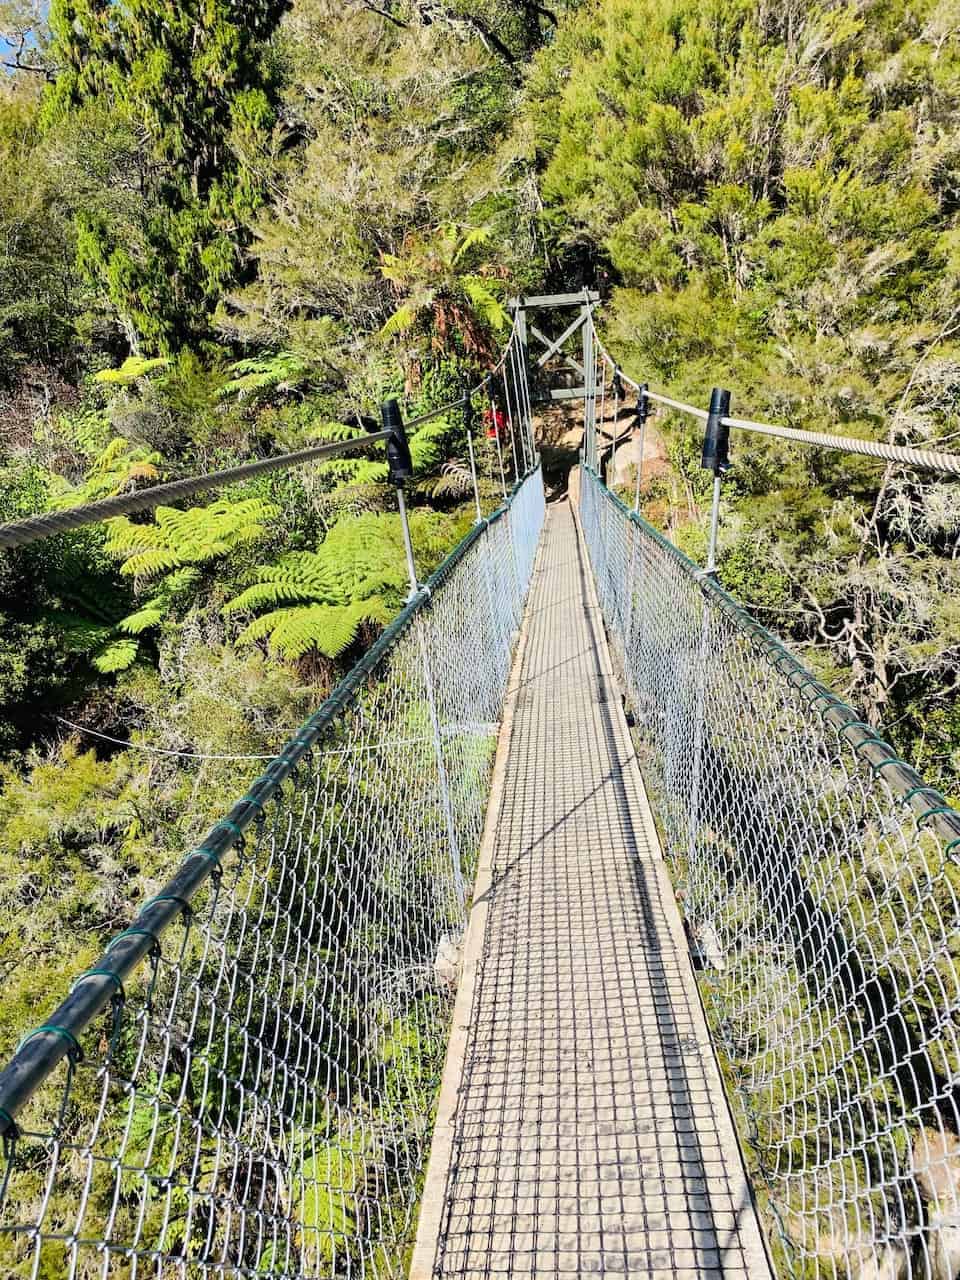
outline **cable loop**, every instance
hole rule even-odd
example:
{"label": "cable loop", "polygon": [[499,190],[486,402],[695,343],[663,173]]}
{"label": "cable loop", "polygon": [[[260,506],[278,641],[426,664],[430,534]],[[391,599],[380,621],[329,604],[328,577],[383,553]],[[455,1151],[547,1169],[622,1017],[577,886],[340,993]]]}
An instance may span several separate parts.
{"label": "cable loop", "polygon": [[96,976],[102,976],[108,978],[115,984],[115,994],[125,1001],[126,997],[122,980],[114,971],[101,967],[96,967],[84,971],[75,979],[70,988],[72,993],[78,985],[87,979]]}
{"label": "cable loop", "polygon": [[19,1043],[14,1053],[19,1053],[29,1041],[41,1035],[52,1034],[68,1043],[68,1054],[74,1062],[81,1062],[83,1058],[83,1051],[77,1039],[69,1029],[55,1024],[44,1024],[29,1032]]}

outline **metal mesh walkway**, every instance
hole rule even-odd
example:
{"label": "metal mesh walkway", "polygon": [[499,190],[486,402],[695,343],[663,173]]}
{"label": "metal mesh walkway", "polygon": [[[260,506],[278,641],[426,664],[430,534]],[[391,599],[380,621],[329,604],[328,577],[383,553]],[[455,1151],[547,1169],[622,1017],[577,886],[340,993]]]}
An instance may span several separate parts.
{"label": "metal mesh walkway", "polygon": [[525,647],[514,687],[509,746],[500,767],[480,870],[412,1277],[566,1276],[604,1274],[658,1277],[769,1276],[769,1272],[671,890],[614,683],[586,559],[568,504],[552,507],[526,618]]}

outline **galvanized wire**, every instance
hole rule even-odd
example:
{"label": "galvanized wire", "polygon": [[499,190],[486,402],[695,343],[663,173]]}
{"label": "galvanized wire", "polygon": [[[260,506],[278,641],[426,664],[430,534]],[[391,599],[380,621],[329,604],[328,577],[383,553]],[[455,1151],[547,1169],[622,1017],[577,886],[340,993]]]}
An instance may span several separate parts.
{"label": "galvanized wire", "polygon": [[735,1103],[781,1274],[799,1277],[953,1280],[960,1256],[960,816],[867,726],[678,550],[583,471],[581,518],[603,610],[636,723],[635,738],[702,981],[701,986]]}
{"label": "galvanized wire", "polygon": [[300,451],[257,460],[227,469],[172,481],[132,493],[118,495],[59,511],[41,514],[0,525],[0,549],[10,549],[24,546],[56,534],[99,523],[112,518],[155,509],[160,505],[175,502],[257,476],[331,458],[385,441],[390,432],[382,431],[351,439],[311,447]]}
{"label": "galvanized wire", "polygon": [[[948,475],[960,475],[960,456],[935,450],[919,449],[886,441],[869,440],[827,433],[813,432],[731,416],[721,418],[722,424],[731,428],[834,451],[850,453]],[[706,421],[710,415],[707,410],[647,389],[644,393],[648,399],[674,411]],[[619,368],[611,354],[604,348],[591,318],[594,337],[604,363],[614,370]],[[639,392],[643,385],[619,369],[622,379]]]}
{"label": "galvanized wire", "polygon": [[544,513],[541,473],[535,468],[518,484],[507,508],[479,524],[367,657],[172,877],[42,1025],[29,1034],[0,1077],[0,1125],[5,1142],[0,1207],[0,1275],[22,1277],[240,1277],[401,1276],[409,1245],[458,970],[458,956],[508,670]]}

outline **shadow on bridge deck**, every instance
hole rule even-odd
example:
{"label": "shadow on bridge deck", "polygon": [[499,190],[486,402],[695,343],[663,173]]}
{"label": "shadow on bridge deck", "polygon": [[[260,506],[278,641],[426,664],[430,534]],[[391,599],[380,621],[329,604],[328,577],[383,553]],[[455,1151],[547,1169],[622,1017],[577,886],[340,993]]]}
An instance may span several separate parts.
{"label": "shadow on bridge deck", "polygon": [[588,568],[570,507],[565,501],[550,508],[513,682],[480,869],[411,1278],[613,1275],[644,1277],[768,1277],[768,1265],[687,953],[685,940],[617,693]]}

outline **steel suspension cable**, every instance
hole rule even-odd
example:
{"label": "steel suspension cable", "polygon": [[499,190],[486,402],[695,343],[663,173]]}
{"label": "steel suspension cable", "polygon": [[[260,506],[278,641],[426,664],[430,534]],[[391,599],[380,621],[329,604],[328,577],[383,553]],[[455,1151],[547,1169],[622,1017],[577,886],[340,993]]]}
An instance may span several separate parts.
{"label": "steel suspension cable", "polygon": [[0,550],[21,547],[50,536],[118,517],[148,510],[256,476],[338,456],[386,440],[391,433],[384,431],[365,435],[352,440],[331,443],[248,463],[235,467],[161,484],[135,493],[116,496],[57,512],[32,516],[0,526]]}
{"label": "steel suspension cable", "polygon": [[[720,418],[722,425],[735,429],[835,451],[846,452],[950,475],[960,476],[960,456],[933,450],[919,449],[909,446],[809,431],[730,416]],[[681,413],[706,421],[709,417],[708,411],[665,395],[647,390],[645,394],[650,400]],[[601,342],[594,326],[594,336],[603,359],[614,369],[619,367]],[[621,377],[637,391],[641,390],[641,384],[620,369]]]}

